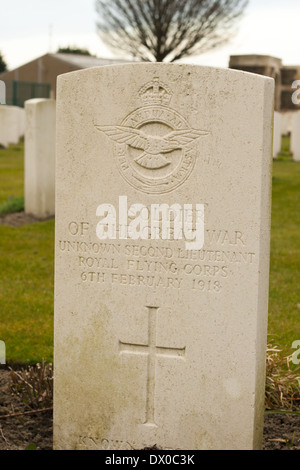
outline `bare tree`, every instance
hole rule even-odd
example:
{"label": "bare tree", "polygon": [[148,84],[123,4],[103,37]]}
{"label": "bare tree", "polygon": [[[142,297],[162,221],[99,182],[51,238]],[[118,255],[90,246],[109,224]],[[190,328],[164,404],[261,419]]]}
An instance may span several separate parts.
{"label": "bare tree", "polygon": [[96,0],[96,9],[99,19],[97,23],[97,29],[103,41],[116,50],[122,50],[137,58],[148,61],[156,61],[161,62],[165,60],[172,62],[186,56],[194,55],[201,52],[205,52],[226,42],[233,35],[233,28],[246,7],[248,0]]}

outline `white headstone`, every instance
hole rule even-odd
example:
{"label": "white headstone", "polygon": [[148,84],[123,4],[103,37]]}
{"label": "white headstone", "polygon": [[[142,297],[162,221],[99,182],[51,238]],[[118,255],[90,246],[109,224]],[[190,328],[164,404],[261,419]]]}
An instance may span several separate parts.
{"label": "white headstone", "polygon": [[0,340],[0,364],[6,364],[6,346],[4,342],[5,341]]}
{"label": "white headstone", "polygon": [[1,79],[0,81],[0,105],[5,105],[6,103],[6,90],[5,81],[4,83]]}
{"label": "white headstone", "polygon": [[282,121],[282,134],[285,135],[286,135],[292,132],[292,123],[293,115],[295,111],[281,111]]}
{"label": "white headstone", "polygon": [[23,137],[25,136],[26,118],[25,109],[23,108],[19,108],[19,128],[18,130],[19,140]]}
{"label": "white headstone", "polygon": [[254,449],[261,447],[264,410],[265,365],[268,299],[272,125],[274,84],[272,79],[239,71],[173,64],[132,64],[95,68],[63,75],[58,78],[57,116],[55,323],[54,449],[141,449],[154,446],[164,449]]}
{"label": "white headstone", "polygon": [[293,113],[292,124],[291,140],[290,145],[291,151],[293,155],[293,160],[296,161],[300,161],[300,111]]}
{"label": "white headstone", "polygon": [[33,99],[25,102],[26,121],[25,142],[25,212],[34,216],[44,218],[55,214],[55,152],[56,108],[55,100],[45,99]]}
{"label": "white headstone", "polygon": [[16,106],[10,106],[0,105],[1,118],[0,143],[6,147],[10,144],[18,144],[20,137],[20,108]]}
{"label": "white headstone", "polygon": [[7,119],[7,133],[8,137],[7,137],[9,144],[18,144],[20,139],[20,130],[21,112],[21,108],[17,106],[8,106]]}
{"label": "white headstone", "polygon": [[283,123],[282,120],[282,116],[280,112],[274,111],[274,115],[273,136],[273,158],[277,158],[277,157],[281,150],[282,140],[282,127]]}
{"label": "white headstone", "polygon": [[8,106],[2,105],[0,107],[0,145],[6,148],[9,144],[8,145],[7,126],[7,112]]}

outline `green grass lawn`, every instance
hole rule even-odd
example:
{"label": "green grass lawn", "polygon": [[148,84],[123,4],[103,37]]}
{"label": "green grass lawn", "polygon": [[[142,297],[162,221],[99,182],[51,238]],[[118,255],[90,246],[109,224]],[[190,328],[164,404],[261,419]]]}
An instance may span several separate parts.
{"label": "green grass lawn", "polygon": [[[0,268],[1,272],[0,295],[0,339],[6,342],[7,361],[11,362],[34,363],[42,360],[51,361],[53,350],[53,282],[54,260],[54,220],[25,225],[17,228],[0,225]],[[292,161],[288,151],[288,142],[283,140],[283,153],[273,165],[273,189],[269,313],[269,334],[288,355],[294,352],[291,348],[293,341],[300,340],[300,291],[299,287],[300,269],[300,164]],[[9,199],[23,196],[23,145],[21,144],[6,150],[0,150],[0,205]]]}
{"label": "green grass lawn", "polygon": [[300,163],[292,161],[287,153],[283,153],[273,165],[273,183],[271,243],[270,285],[269,306],[269,332],[279,344],[289,354],[294,352],[291,348],[292,342],[300,339]]}
{"label": "green grass lawn", "polygon": [[[47,361],[52,361],[53,355],[53,302],[54,248],[54,221],[49,221],[25,225],[17,228],[0,225],[0,339],[5,341],[7,362],[35,363],[43,358]],[[0,207],[4,206],[17,198],[22,198],[24,193],[24,149],[22,143],[5,150],[0,148]]]}
{"label": "green grass lawn", "polygon": [[1,314],[0,337],[6,344],[7,361],[38,363],[43,357],[47,362],[52,361],[53,347],[53,296],[54,254],[54,220],[26,225],[16,228],[0,225],[1,249],[1,258],[0,262],[1,270],[0,303]]}

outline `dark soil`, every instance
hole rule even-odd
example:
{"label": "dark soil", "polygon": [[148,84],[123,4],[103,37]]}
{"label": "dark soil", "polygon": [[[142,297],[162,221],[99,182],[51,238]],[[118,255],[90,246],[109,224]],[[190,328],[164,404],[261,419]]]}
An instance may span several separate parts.
{"label": "dark soil", "polygon": [[[37,450],[52,450],[52,428],[53,424],[52,415],[52,411],[44,411],[33,413],[31,409],[17,396],[11,392],[11,385],[10,372],[4,368],[0,368],[0,450],[25,450],[28,445],[35,444]],[[300,450],[300,415],[290,414],[273,413],[271,414],[265,414],[265,421],[263,441],[263,450]],[[15,413],[16,416],[4,417]]]}
{"label": "dark soil", "polygon": [[[28,405],[24,404],[21,398],[11,392],[11,383],[10,372],[0,367],[0,450],[25,450],[28,445],[35,444],[36,448],[40,450],[52,450],[52,411],[44,411],[33,414],[28,414],[18,415],[18,413],[29,412],[33,411]],[[4,416],[10,414],[15,414],[17,415],[6,418]]]}
{"label": "dark soil", "polygon": [[300,450],[300,415],[280,413],[271,413],[265,414],[265,420],[263,440],[263,450]]}

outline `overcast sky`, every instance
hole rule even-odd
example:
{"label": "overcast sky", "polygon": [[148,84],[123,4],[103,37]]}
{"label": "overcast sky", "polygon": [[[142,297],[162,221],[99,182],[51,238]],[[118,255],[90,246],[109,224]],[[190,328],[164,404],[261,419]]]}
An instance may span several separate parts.
{"label": "overcast sky", "polygon": [[[96,25],[97,15],[95,11],[95,0],[0,0],[0,51],[11,70],[48,52],[55,52],[58,47],[75,46],[88,49],[91,53],[101,57],[112,57],[112,53],[101,43],[96,32]],[[227,67],[230,54],[257,54],[270,55],[281,58],[285,65],[300,65],[300,45],[298,37],[300,13],[300,0],[250,0],[244,17],[239,24],[239,31],[229,44],[213,52],[185,60],[194,63],[219,67]]]}

